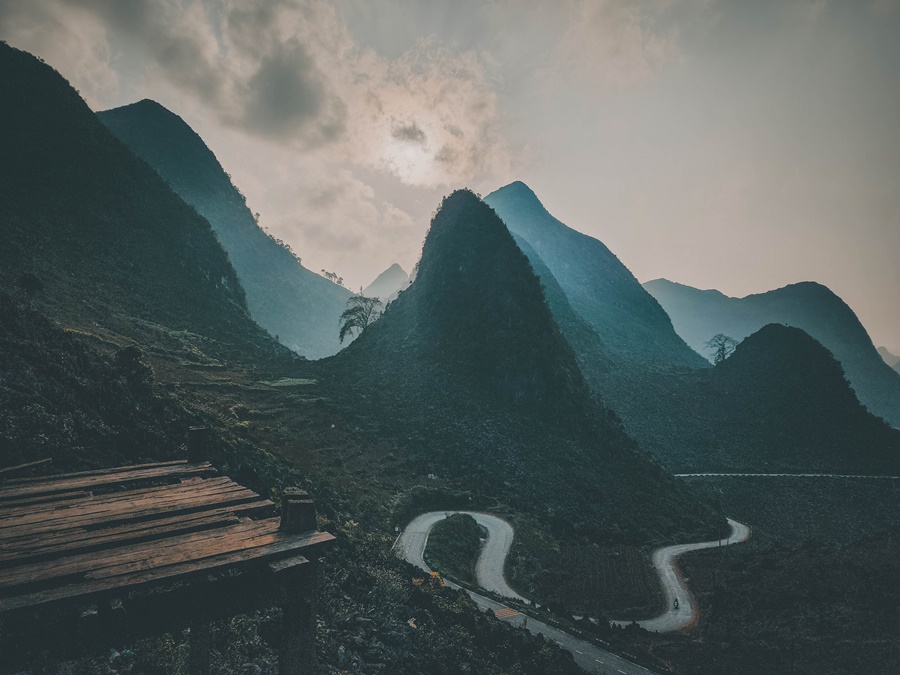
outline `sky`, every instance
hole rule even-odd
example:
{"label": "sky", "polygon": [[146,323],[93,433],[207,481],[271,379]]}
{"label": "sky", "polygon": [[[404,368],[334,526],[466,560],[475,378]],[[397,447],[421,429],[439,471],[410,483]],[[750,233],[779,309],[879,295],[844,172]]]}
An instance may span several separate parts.
{"label": "sky", "polygon": [[900,351],[900,0],[482,0],[334,0],[0,0],[0,38],[44,58],[70,81],[96,111],[151,97],[184,118],[206,141],[267,229],[290,244],[310,269],[335,271],[355,290],[396,261],[409,271],[418,258],[430,218],[443,196],[464,185],[484,195],[517,179],[527,183],[556,218],[604,242],[642,282],[661,277],[739,297],[810,279],[827,285],[854,309],[878,345]]}

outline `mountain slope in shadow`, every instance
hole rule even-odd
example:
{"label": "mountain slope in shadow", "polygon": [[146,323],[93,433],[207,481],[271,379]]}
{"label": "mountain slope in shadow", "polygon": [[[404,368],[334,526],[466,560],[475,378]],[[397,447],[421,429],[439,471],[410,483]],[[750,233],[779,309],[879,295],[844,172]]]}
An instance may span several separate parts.
{"label": "mountain slope in shadow", "polygon": [[98,117],[111,132],[157,171],[176,193],[209,221],[230,258],[246,293],[248,307],[252,317],[283,344],[307,358],[319,358],[336,353],[341,347],[338,338],[339,318],[350,295],[348,290],[303,267],[291,250],[268,235],[259,227],[244,198],[202,139],[178,116],[154,101],[144,100],[133,104],[97,113]]}
{"label": "mountain slope in shadow", "polygon": [[530,188],[521,182],[514,182],[488,195],[484,201],[494,208],[512,233],[526,241],[556,278],[573,308],[600,336],[610,351],[621,359],[640,362],[643,367],[664,367],[676,366],[698,368],[706,365],[675,332],[667,315],[653,297],[644,290],[632,274],[603,243],[566,226],[551,215]]}
{"label": "mountain slope in shadow", "polygon": [[670,380],[672,394],[661,409],[648,409],[648,418],[665,422],[650,449],[675,472],[710,471],[865,473],[897,475],[900,470],[900,433],[862,406],[846,380],[841,365],[827,349],[801,329],[770,323],[740,343],[732,356],[712,368]]}
{"label": "mountain slope in shadow", "polygon": [[13,288],[24,274],[34,275],[43,287],[33,300],[47,313],[66,324],[92,328],[97,325],[126,334],[180,332],[201,336],[200,341],[231,344],[243,348],[273,350],[274,342],[250,319],[239,280],[209,223],[173,193],[157,173],[113,137],[64,78],[36,57],[0,42],[0,123],[4,130],[4,144],[0,159],[0,182],[4,187],[4,199],[0,201],[0,284]]}
{"label": "mountain slope in shadow", "polygon": [[646,457],[623,430],[615,415],[596,402],[583,378],[572,351],[548,309],[539,279],[495,212],[469,191],[458,191],[444,200],[427,235],[416,281],[393,302],[382,317],[341,353],[320,363],[322,379],[330,379],[359,413],[380,420],[379,438],[393,437],[404,449],[407,465],[438,476],[443,483],[494,495],[590,537],[615,536],[643,540],[654,537],[652,531],[713,532],[721,526],[721,518]]}
{"label": "mountain slope in shadow", "polygon": [[645,288],[656,297],[670,315],[679,334],[698,352],[705,353],[704,344],[713,335],[721,332],[740,341],[766,324],[775,323],[801,328],[831,351],[841,364],[860,401],[872,412],[896,427],[900,427],[900,375],[883,362],[868,334],[851,308],[824,285],[812,282],[797,283],[775,290],[742,298],[732,298],[714,290],[704,291],[662,279],[645,283]]}

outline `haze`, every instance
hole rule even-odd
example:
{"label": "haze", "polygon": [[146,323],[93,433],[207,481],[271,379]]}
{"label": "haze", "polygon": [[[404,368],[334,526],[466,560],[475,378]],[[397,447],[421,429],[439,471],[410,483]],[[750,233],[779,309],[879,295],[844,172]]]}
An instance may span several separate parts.
{"label": "haze", "polygon": [[484,194],[518,178],[529,184],[558,219],[607,243],[641,281],[660,277],[737,296],[804,280],[824,282],[852,306],[878,343],[900,354],[900,129],[900,2],[576,1],[550,3],[519,1],[437,3],[291,0],[234,2],[163,0],[0,0],[0,38],[39,55],[65,75],[97,111],[151,97],[183,117],[209,144],[268,229],[291,244],[311,270],[335,270],[355,289],[396,261],[408,270],[415,264],[431,212],[444,194],[465,184]]}

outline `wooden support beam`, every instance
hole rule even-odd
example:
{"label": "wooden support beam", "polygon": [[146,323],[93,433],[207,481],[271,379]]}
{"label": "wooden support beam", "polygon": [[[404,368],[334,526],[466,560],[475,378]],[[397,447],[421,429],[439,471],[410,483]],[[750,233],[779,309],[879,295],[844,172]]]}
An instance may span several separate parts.
{"label": "wooden support beam", "polygon": [[315,650],[317,595],[319,586],[319,566],[316,558],[311,561],[301,555],[269,565],[275,575],[281,599],[281,607],[283,612],[281,645],[279,651],[279,675],[313,675],[318,672]]}
{"label": "wooden support beam", "polygon": [[205,427],[197,426],[193,426],[188,429],[187,444],[187,454],[188,462],[195,463],[206,461],[209,456],[210,435],[209,430]]}
{"label": "wooden support beam", "polygon": [[189,674],[194,675],[210,675],[210,655],[212,640],[210,621],[202,612],[197,612],[190,626],[189,641]]}
{"label": "wooden support beam", "polygon": [[296,534],[308,532],[317,529],[315,504],[307,492],[298,488],[292,487],[284,490],[282,502],[281,529],[284,533]]}

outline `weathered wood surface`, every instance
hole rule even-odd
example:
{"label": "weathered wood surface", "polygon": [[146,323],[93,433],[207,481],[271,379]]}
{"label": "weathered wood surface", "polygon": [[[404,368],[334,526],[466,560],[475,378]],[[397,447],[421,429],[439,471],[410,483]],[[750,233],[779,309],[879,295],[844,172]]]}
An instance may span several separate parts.
{"label": "weathered wood surface", "polygon": [[6,482],[0,489],[0,613],[90,600],[94,597],[136,591],[156,584],[200,579],[214,572],[239,572],[248,566],[317,557],[333,535],[316,531],[314,521],[306,532],[289,532],[282,528],[271,501],[219,474],[208,462],[196,463],[177,461],[55,476],[42,479],[29,478]]}

